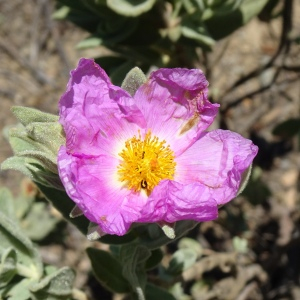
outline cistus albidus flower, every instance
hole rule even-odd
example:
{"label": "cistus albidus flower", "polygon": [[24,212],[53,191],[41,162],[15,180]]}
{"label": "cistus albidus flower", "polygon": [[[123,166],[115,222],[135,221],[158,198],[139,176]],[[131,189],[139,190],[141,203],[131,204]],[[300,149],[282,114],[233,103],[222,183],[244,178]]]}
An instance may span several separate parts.
{"label": "cistus albidus flower", "polygon": [[221,130],[206,131],[213,121],[220,105],[209,103],[207,96],[208,81],[199,69],[160,69],[152,73],[145,83],[141,85],[133,96],[121,88],[113,85],[104,70],[92,60],[81,59],[76,69],[72,71],[67,88],[60,101],[60,121],[66,133],[66,144],[60,148],[58,156],[59,174],[67,193],[89,220],[99,225],[102,232],[110,234],[124,235],[134,222],[148,223],[156,222],[165,223],[173,223],[180,220],[188,220],[205,221],[215,219],[218,214],[218,206],[232,200],[237,194],[243,173],[251,164],[258,150],[252,142],[233,132]]}

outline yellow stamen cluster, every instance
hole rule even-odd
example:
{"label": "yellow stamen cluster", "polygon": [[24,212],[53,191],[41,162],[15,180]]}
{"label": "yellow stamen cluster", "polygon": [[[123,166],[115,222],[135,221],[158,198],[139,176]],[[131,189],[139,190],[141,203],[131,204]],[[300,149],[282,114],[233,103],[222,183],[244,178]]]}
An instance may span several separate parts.
{"label": "yellow stamen cluster", "polygon": [[155,186],[163,179],[173,179],[174,177],[175,168],[176,164],[174,160],[174,153],[169,146],[166,146],[166,140],[160,141],[157,136],[151,137],[151,131],[149,130],[145,136],[145,137],[142,141],[140,133],[138,137],[135,136],[125,142],[125,148],[119,154],[122,160],[118,167],[119,180],[126,183],[128,189],[132,189],[137,192],[142,189],[146,190],[147,194],[149,195]]}

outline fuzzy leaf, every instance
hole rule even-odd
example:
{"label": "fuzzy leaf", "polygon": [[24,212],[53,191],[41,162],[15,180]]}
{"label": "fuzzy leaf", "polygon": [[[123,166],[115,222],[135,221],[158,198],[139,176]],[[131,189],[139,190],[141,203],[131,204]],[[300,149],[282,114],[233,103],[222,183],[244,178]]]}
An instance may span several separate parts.
{"label": "fuzzy leaf", "polygon": [[62,125],[57,122],[47,123],[36,123],[34,122],[26,126],[26,131],[29,137],[41,144],[48,150],[52,152],[55,156],[57,153],[61,145],[65,144],[65,139],[63,130]]}
{"label": "fuzzy leaf", "polygon": [[25,160],[27,160],[23,157],[18,157],[14,156],[7,159],[3,162],[2,161],[1,168],[3,170],[15,170],[19,171],[25,175],[33,179],[34,177],[32,173],[25,165]]}
{"label": "fuzzy leaf", "polygon": [[94,36],[90,36],[81,41],[76,45],[76,49],[84,49],[91,48],[99,46],[103,44],[103,39],[101,37],[92,35]]}
{"label": "fuzzy leaf", "polygon": [[7,216],[12,219],[15,218],[14,205],[14,199],[9,189],[5,188],[1,188],[0,191],[0,203],[1,211]]}
{"label": "fuzzy leaf", "polygon": [[191,238],[185,237],[181,239],[180,240],[178,243],[178,248],[181,249],[192,249],[196,254],[197,252],[197,257],[198,257],[202,256],[203,252],[203,249],[201,245],[197,240]]}
{"label": "fuzzy leaf", "polygon": [[49,187],[53,186],[58,189],[62,189],[61,187],[62,185],[59,178],[57,174],[50,173],[49,171],[45,171],[42,165],[35,159],[30,158],[26,157],[19,157],[15,156],[7,159],[1,164],[1,170],[16,170],[21,172],[27,176],[35,182]]}
{"label": "fuzzy leaf", "polygon": [[4,296],[5,296],[4,299],[15,300],[24,300],[33,299],[29,289],[30,285],[34,282],[33,280],[28,278],[24,278],[24,279],[13,285],[12,285],[10,289],[5,291]]}
{"label": "fuzzy leaf", "polygon": [[46,153],[41,151],[25,151],[18,153],[18,156],[32,158],[38,161],[45,169],[50,171],[55,174],[58,174],[57,168],[57,164],[56,162],[57,158],[55,155]]}
{"label": "fuzzy leaf", "polygon": [[187,248],[183,248],[176,251],[173,255],[168,267],[167,272],[170,274],[174,275],[178,275],[183,271],[187,269],[193,265],[196,262],[197,258],[197,252],[192,249]]}
{"label": "fuzzy leaf", "polygon": [[117,13],[128,17],[134,17],[146,12],[150,10],[154,4],[156,0],[133,0],[129,1],[123,0],[107,0],[107,6]]}
{"label": "fuzzy leaf", "polygon": [[61,212],[64,218],[72,223],[85,235],[86,235],[88,229],[89,223],[88,219],[87,219],[83,216],[82,216],[75,218],[70,218],[69,215],[72,210],[74,206],[74,202],[69,198],[65,191],[58,190],[50,187],[45,186],[39,183],[36,184],[45,196],[53,205],[57,210]]}
{"label": "fuzzy leaf", "polygon": [[135,67],[129,71],[126,76],[122,83],[121,88],[122,88],[128,92],[131,96],[135,96],[134,95],[140,86],[145,83],[147,79],[145,75],[141,69],[137,67]]}
{"label": "fuzzy leaf", "polygon": [[175,298],[175,299],[186,300],[193,300],[191,296],[184,293],[184,289],[181,282],[176,282],[169,290]]}
{"label": "fuzzy leaf", "polygon": [[[58,18],[65,18],[80,27],[90,32],[95,32],[99,22],[99,11],[95,11],[88,8],[87,3],[87,1],[62,0],[58,0],[56,1],[60,4],[59,6],[60,8],[62,4],[63,10],[59,12],[58,13]],[[67,6],[69,9],[64,8]]]}
{"label": "fuzzy leaf", "polygon": [[75,277],[75,273],[71,268],[67,267],[64,267],[52,273],[44,278],[38,283],[31,285],[30,290],[34,293],[44,293],[48,295],[59,296],[68,296],[72,294],[72,290]]}
{"label": "fuzzy leaf", "polygon": [[65,191],[65,189],[58,175],[53,173],[39,171],[40,176],[41,176],[44,181],[34,180],[37,182],[39,182],[44,185],[48,187],[56,189],[56,190]]}
{"label": "fuzzy leaf", "polygon": [[97,32],[78,43],[76,47],[78,49],[83,49],[100,46],[101,45],[114,45],[123,41],[124,41],[134,33],[138,25],[138,19],[126,18],[119,16],[117,18],[113,18],[101,21],[97,28]]}
{"label": "fuzzy leaf", "polygon": [[147,260],[145,266],[145,267],[147,270],[155,268],[161,261],[163,258],[163,252],[159,248],[151,251],[151,255]]}
{"label": "fuzzy leaf", "polygon": [[215,44],[215,40],[209,35],[203,27],[199,26],[198,22],[195,24],[189,20],[182,24],[181,31],[182,35],[187,38],[190,39],[194,40],[201,45],[207,47],[209,50]]}
{"label": "fuzzy leaf", "polygon": [[233,246],[235,251],[239,252],[240,253],[247,253],[249,251],[248,247],[248,243],[247,239],[241,238],[239,236],[235,236],[232,240]]}
{"label": "fuzzy leaf", "polygon": [[166,290],[163,289],[155,285],[148,283],[146,286],[145,291],[146,299],[149,300],[156,300],[160,299],[167,300],[176,300],[175,297]]}
{"label": "fuzzy leaf", "polygon": [[213,38],[218,40],[227,36],[237,29],[241,27],[251,20],[255,16],[259,14],[269,0],[255,0],[257,1],[249,0],[243,0],[239,6],[233,7],[236,9],[230,10],[226,8],[213,11],[211,18],[205,21],[206,26]]}
{"label": "fuzzy leaf", "polygon": [[18,126],[10,129],[9,134],[9,142],[12,148],[15,155],[19,155],[17,154],[26,151],[45,151],[51,153],[45,146],[30,138],[27,133],[24,127]]}
{"label": "fuzzy leaf", "polygon": [[17,262],[17,258],[16,251],[12,248],[7,248],[7,249],[3,251],[0,254],[1,261],[0,262],[0,288],[6,285],[14,277],[17,272],[16,267]]}
{"label": "fuzzy leaf", "polygon": [[51,216],[47,210],[46,204],[42,202],[34,203],[34,204],[29,212],[26,216],[26,218],[21,221],[21,225],[26,234],[30,239],[35,241],[40,240],[46,237],[55,227],[58,221],[59,220]]}
{"label": "fuzzy leaf", "polygon": [[150,257],[151,253],[146,247],[139,245],[125,245],[121,247],[120,257],[123,267],[123,276],[128,279],[135,291],[139,292],[144,291],[147,279],[146,277],[145,264],[146,260]]}
{"label": "fuzzy leaf", "polygon": [[20,220],[24,218],[24,217],[28,212],[32,206],[35,200],[37,192],[37,188],[35,184],[29,179],[28,180],[27,178],[22,180],[21,185],[21,192],[15,200],[14,198],[14,211],[15,215],[19,221]]}
{"label": "fuzzy leaf", "polygon": [[87,253],[91,261],[93,271],[95,275],[98,280],[104,287],[113,292],[120,293],[127,293],[131,291],[130,285],[128,281],[123,277],[122,272],[122,266],[119,261],[114,258],[111,254],[105,251],[97,249],[92,248],[88,248]]}
{"label": "fuzzy leaf", "polygon": [[258,166],[254,167],[251,175],[249,179],[248,183],[243,192],[243,196],[247,197],[249,202],[254,205],[265,203],[267,200],[272,194],[269,188],[262,179],[262,171]]}
{"label": "fuzzy leaf", "polygon": [[56,20],[62,20],[66,18],[67,18],[68,14],[69,14],[71,9],[69,8],[71,7],[63,6],[58,9],[52,14],[52,18]]}
{"label": "fuzzy leaf", "polygon": [[250,0],[247,0],[243,1],[240,7],[240,10],[243,16],[243,20],[244,24],[245,24],[250,21],[253,17],[258,15],[269,1],[270,0],[258,0],[254,1]]}
{"label": "fuzzy leaf", "polygon": [[33,122],[58,122],[59,117],[55,115],[47,113],[42,112],[36,109],[26,107],[18,106],[13,106],[11,110],[12,112],[19,121],[25,126]]}
{"label": "fuzzy leaf", "polygon": [[4,214],[0,210],[0,252],[8,248],[13,248],[16,250],[18,263],[26,266],[27,272],[26,276],[33,278],[39,279],[42,274],[42,263],[39,255],[36,249],[18,225],[15,223]]}
{"label": "fuzzy leaf", "polygon": [[273,129],[272,133],[283,138],[291,138],[300,132],[300,118],[293,118],[295,119],[290,119],[283,122],[278,125]]}

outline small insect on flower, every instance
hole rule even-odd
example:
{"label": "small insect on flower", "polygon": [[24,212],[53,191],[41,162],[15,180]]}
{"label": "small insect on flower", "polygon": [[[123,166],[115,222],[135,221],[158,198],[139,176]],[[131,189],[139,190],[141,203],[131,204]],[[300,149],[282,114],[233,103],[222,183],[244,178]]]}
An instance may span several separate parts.
{"label": "small insect on flower", "polygon": [[61,98],[59,106],[60,112],[60,122],[63,126],[66,136],[66,144],[60,148],[58,158],[59,175],[68,194],[89,220],[99,225],[102,233],[125,235],[132,223],[139,222],[145,223],[160,222],[173,223],[180,220],[206,221],[218,218],[218,205],[226,203],[235,197],[240,187],[243,173],[248,169],[257,153],[258,149],[251,141],[234,132],[221,130],[207,131],[216,116],[219,105],[210,103],[208,99],[208,82],[200,69],[160,69],[151,73],[147,81],[139,87],[133,96],[121,88],[113,85],[104,70],[91,59],[81,59],[76,69],[71,72],[71,77],[66,91]]}
{"label": "small insect on flower", "polygon": [[143,179],[141,182],[141,188],[146,189],[147,189],[147,184],[146,180]]}

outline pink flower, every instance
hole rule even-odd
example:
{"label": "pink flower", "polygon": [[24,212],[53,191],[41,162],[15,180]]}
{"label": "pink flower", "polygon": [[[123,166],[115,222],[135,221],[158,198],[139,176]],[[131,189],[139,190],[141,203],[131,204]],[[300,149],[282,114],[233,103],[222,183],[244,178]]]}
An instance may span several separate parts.
{"label": "pink flower", "polygon": [[77,68],[73,71],[65,93],[60,99],[60,121],[66,133],[66,145],[59,148],[58,165],[60,177],[69,196],[91,222],[97,223],[102,231],[109,234],[124,235],[133,222],[166,222],[171,223],[181,220],[205,221],[215,219],[218,213],[218,205],[226,203],[235,197],[240,186],[242,173],[250,166],[258,150],[252,142],[233,132],[221,130],[206,131],[215,118],[219,105],[210,103],[207,98],[207,89],[208,83],[200,70],[176,69],[160,69],[152,73],[146,83],[142,85],[132,98],[125,90],[113,85],[107,75],[93,60],[81,59]]}

